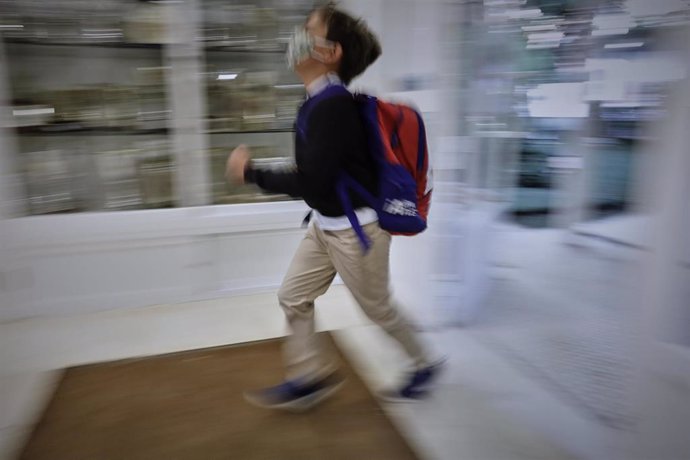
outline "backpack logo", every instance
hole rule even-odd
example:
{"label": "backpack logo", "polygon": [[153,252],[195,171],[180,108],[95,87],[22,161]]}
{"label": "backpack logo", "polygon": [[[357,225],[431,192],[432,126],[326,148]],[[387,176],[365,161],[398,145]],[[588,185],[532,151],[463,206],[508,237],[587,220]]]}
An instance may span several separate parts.
{"label": "backpack logo", "polygon": [[417,207],[415,203],[411,201],[407,200],[395,199],[389,199],[387,198],[383,206],[383,211],[393,215],[408,216],[417,216]]}

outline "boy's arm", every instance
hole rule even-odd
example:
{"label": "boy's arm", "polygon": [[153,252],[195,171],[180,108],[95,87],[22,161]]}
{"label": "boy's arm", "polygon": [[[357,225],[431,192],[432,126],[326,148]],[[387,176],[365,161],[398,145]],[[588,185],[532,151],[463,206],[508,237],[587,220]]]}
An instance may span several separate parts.
{"label": "boy's arm", "polygon": [[296,168],[288,171],[276,171],[258,168],[248,162],[244,172],[245,181],[257,184],[261,188],[274,193],[284,193],[294,197],[317,198],[331,193],[345,157],[355,147],[351,136],[360,120],[356,108],[349,96],[337,96],[319,102],[310,113],[307,128],[308,139]]}
{"label": "boy's arm", "polygon": [[255,183],[265,190],[276,193],[283,193],[298,198],[302,196],[299,177],[295,172],[295,168],[285,169],[281,171],[267,170],[256,168],[251,160],[250,150],[246,145],[242,144],[233,150],[229,156],[226,165],[226,178],[231,181],[239,184],[246,183]]}

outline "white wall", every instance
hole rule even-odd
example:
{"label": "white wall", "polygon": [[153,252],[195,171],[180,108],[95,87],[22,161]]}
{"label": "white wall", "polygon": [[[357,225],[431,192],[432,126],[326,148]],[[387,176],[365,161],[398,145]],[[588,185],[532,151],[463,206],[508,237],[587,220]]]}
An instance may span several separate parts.
{"label": "white wall", "polygon": [[0,287],[0,321],[42,315],[65,314],[179,302],[272,289],[278,285],[304,232],[300,225],[307,207],[301,202],[290,202],[141,211],[24,217],[5,221],[3,240],[4,254]]}

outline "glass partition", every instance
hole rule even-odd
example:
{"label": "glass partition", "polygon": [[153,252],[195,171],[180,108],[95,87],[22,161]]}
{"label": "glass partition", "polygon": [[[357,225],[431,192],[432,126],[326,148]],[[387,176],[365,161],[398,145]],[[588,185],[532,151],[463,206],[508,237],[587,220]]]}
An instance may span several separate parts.
{"label": "glass partition", "polygon": [[30,215],[86,211],[106,211],[171,207],[180,204],[178,174],[190,181],[203,180],[211,198],[205,204],[251,203],[289,199],[263,193],[254,186],[231,186],[224,179],[225,160],[230,151],[241,142],[250,145],[258,161],[273,167],[288,167],[293,154],[293,121],[304,94],[303,85],[286,69],[284,55],[287,38],[295,25],[301,24],[312,5],[308,2],[197,0],[190,3],[199,13],[194,24],[196,46],[191,57],[200,63],[200,94],[205,113],[196,136],[203,136],[210,175],[202,176],[178,168],[190,168],[175,146],[175,120],[170,82],[182,66],[171,65],[171,59],[185,59],[165,51],[172,42],[170,34],[171,10],[181,2],[149,2],[129,0],[0,0],[0,35],[7,71],[12,131],[16,147],[14,163],[23,182],[25,213]]}

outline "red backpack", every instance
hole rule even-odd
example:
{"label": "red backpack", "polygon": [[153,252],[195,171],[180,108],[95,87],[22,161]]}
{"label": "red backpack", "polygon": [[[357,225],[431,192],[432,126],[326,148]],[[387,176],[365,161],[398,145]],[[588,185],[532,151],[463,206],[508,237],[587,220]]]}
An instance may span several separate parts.
{"label": "red backpack", "polygon": [[365,250],[369,248],[370,244],[360,225],[352,207],[347,191],[352,190],[364,199],[377,213],[380,227],[392,234],[407,235],[414,235],[426,230],[432,189],[432,181],[426,137],[426,130],[420,114],[409,106],[383,101],[371,96],[360,94],[354,94],[365,124],[370,152],[378,167],[379,190],[376,196],[371,195],[368,191],[348,175],[344,173],[336,185],[341,203]]}

